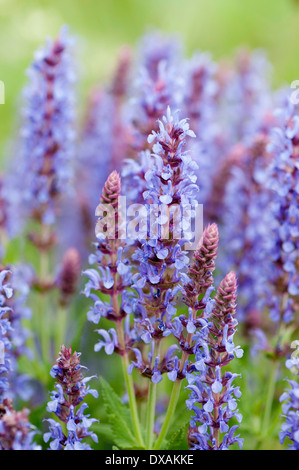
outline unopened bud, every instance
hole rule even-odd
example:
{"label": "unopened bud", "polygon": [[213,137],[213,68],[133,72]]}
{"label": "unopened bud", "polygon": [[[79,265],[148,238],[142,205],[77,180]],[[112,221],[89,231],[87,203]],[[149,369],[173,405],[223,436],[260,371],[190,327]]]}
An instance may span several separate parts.
{"label": "unopened bud", "polygon": [[66,252],[63,258],[61,271],[59,280],[60,296],[60,303],[65,306],[69,301],[71,297],[76,291],[77,286],[80,274],[81,267],[81,263],[80,256],[78,250],[74,248],[69,248]]}

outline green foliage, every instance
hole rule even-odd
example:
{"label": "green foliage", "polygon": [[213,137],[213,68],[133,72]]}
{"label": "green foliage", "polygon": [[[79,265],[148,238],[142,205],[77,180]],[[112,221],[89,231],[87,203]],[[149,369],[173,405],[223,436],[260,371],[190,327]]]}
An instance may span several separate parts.
{"label": "green foliage", "polygon": [[113,439],[114,444],[121,449],[137,449],[136,442],[133,431],[130,412],[127,406],[123,403],[118,395],[114,391],[107,381],[102,377],[100,380],[101,385],[100,390],[102,400],[103,400],[105,411],[109,419],[110,430],[108,431]]}
{"label": "green foliage", "polygon": [[189,425],[189,421],[182,426],[181,426],[173,432],[173,433],[168,439],[166,445],[165,450],[186,450],[188,449],[187,436]]}

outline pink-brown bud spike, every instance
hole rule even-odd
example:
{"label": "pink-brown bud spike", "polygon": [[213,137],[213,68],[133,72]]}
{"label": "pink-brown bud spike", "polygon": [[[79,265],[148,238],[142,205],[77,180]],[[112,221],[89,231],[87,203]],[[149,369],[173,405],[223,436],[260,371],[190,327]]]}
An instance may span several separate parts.
{"label": "pink-brown bud spike", "polygon": [[18,443],[18,447],[22,450],[26,450],[26,441],[32,431],[32,426],[28,420],[29,411],[26,408],[20,411],[16,411],[13,406],[12,400],[8,399],[4,399],[1,404],[0,415],[1,428],[0,429],[0,450],[14,450],[16,442]]}
{"label": "pink-brown bud spike", "polygon": [[129,72],[132,56],[131,50],[129,46],[123,46],[119,52],[119,63],[115,75],[113,82],[112,91],[113,95],[119,98],[123,97],[125,95],[128,84],[128,78]]}
{"label": "pink-brown bud spike", "polygon": [[62,267],[59,280],[60,294],[61,294],[60,303],[65,306],[69,301],[71,296],[75,293],[80,275],[81,266],[81,262],[80,255],[77,249],[73,248],[69,248],[64,255],[62,263]]}
{"label": "pink-brown bud spike", "polygon": [[118,205],[118,197],[120,196],[121,190],[121,180],[120,176],[117,171],[114,170],[108,177],[104,186],[101,197],[100,203],[103,204],[111,204],[115,209]]}
{"label": "pink-brown bud spike", "polygon": [[201,296],[201,300],[207,291],[213,283],[213,272],[215,268],[215,261],[217,254],[219,240],[219,236],[217,224],[213,223],[206,227],[195,251],[193,257],[193,262],[189,269],[188,275],[191,280],[185,287],[185,292],[184,303],[195,310],[202,310],[206,307],[204,303],[198,301],[198,297]]}
{"label": "pink-brown bud spike", "polygon": [[215,259],[217,252],[219,240],[219,236],[218,227],[216,223],[208,225],[205,229],[196,249],[195,254],[194,253],[195,258],[199,257],[200,258],[211,258]]}
{"label": "pink-brown bud spike", "polygon": [[228,315],[234,316],[236,312],[237,285],[237,281],[236,274],[231,270],[224,278],[221,282],[217,290],[213,312],[216,316],[224,318]]}
{"label": "pink-brown bud spike", "polygon": [[203,287],[208,288],[212,284],[213,280],[212,274],[215,268],[215,261],[217,254],[219,239],[218,226],[214,223],[207,226],[204,231],[203,235],[200,240],[197,248],[194,253],[194,261],[190,268],[190,276],[198,283]]}

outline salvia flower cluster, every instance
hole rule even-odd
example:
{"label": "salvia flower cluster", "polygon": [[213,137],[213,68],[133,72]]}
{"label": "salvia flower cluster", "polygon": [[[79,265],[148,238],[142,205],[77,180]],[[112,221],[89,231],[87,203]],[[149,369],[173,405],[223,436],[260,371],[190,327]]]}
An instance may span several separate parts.
{"label": "salvia flower cluster", "polygon": [[[299,119],[297,107],[289,102],[287,90],[274,91],[271,87],[271,66],[261,51],[240,51],[231,63],[216,62],[208,53],[200,51],[186,58],[179,38],[150,32],[141,39],[136,56],[128,46],[122,47],[111,82],[91,88],[81,121],[76,114],[76,88],[75,43],[64,26],[55,40],[48,39],[45,46],[38,50],[28,71],[20,127],[13,146],[14,162],[0,178],[0,450],[89,450],[107,445],[123,449],[169,449],[173,446],[194,450],[236,450],[275,436],[279,447],[299,450],[298,395],[298,355],[290,352],[298,333],[299,284],[298,269]],[[96,374],[89,378],[84,375],[78,350],[83,351]],[[294,374],[278,403],[285,373]],[[106,373],[117,390],[103,379]],[[94,378],[94,389],[87,385]],[[283,412],[278,420],[278,406]]]}
{"label": "salvia flower cluster", "polygon": [[239,426],[236,425],[229,427],[230,420],[235,416],[238,422],[243,419],[237,409],[237,401],[241,394],[239,387],[232,384],[238,374],[221,370],[235,357],[242,357],[243,352],[240,347],[234,345],[233,339],[237,323],[235,318],[236,308],[236,295],[237,285],[235,273],[231,272],[224,277],[217,290],[212,310],[208,316],[208,323],[205,334],[200,335],[197,344],[196,357],[197,361],[195,365],[199,372],[189,379],[191,394],[188,401],[188,405],[194,413],[189,432],[189,438],[192,444],[192,448],[201,450],[218,449],[224,450],[236,442],[242,447],[243,440],[233,434]]}
{"label": "salvia flower cluster", "polygon": [[59,37],[54,41],[49,40],[44,48],[39,50],[31,67],[28,71],[29,82],[24,94],[26,102],[24,109],[24,123],[22,131],[22,143],[21,152],[23,169],[20,178],[26,176],[24,196],[28,204],[28,209],[35,217],[39,218],[46,224],[51,224],[55,218],[55,201],[60,194],[65,191],[71,175],[71,157],[73,152],[74,134],[73,124],[74,120],[74,99],[73,84],[75,77],[71,56],[69,50],[71,40],[67,35],[67,30],[63,28]]}
{"label": "salvia flower cluster", "polygon": [[291,370],[294,376],[292,380],[288,380],[290,387],[281,395],[280,400],[283,404],[282,409],[283,415],[282,417],[284,421],[281,428],[280,437],[281,444],[286,440],[290,442],[289,449],[294,450],[299,450],[299,386],[298,382],[299,370],[299,341],[294,341],[293,346],[297,347],[293,352],[292,357],[286,361],[286,367]]}
{"label": "salvia flower cluster", "polygon": [[[14,408],[13,399],[15,395],[13,376],[15,372],[17,382],[18,379],[17,372],[14,368],[16,364],[13,348],[14,345],[13,340],[15,339],[12,335],[13,328],[11,318],[13,314],[13,310],[9,304],[13,296],[13,291],[10,282],[11,271],[2,268],[0,276],[1,282],[0,305],[0,404],[0,450],[39,450],[42,448],[34,442],[36,431],[29,421],[29,411],[25,408],[18,412]],[[23,395],[18,389],[23,386],[20,379],[17,387],[17,394]]]}
{"label": "salvia flower cluster", "polygon": [[271,261],[267,275],[270,276],[271,282],[266,284],[268,291],[266,295],[266,302],[273,320],[277,322],[282,321],[289,323],[293,318],[298,309],[299,287],[298,261],[299,239],[298,221],[299,217],[298,201],[299,195],[299,176],[298,159],[299,137],[299,121],[294,106],[290,105],[285,109],[278,110],[278,126],[273,129],[273,135],[268,149],[272,156],[267,185],[271,192],[271,202],[270,206],[271,214],[271,236],[267,241],[265,249],[266,255]]}
{"label": "salvia flower cluster", "polygon": [[[50,449],[55,450],[90,450],[90,446],[83,440],[89,436],[96,442],[98,437],[88,428],[97,420],[84,413],[88,405],[83,402],[87,394],[92,394],[96,399],[98,396],[97,391],[89,388],[86,384],[93,377],[83,377],[82,370],[80,363],[80,354],[74,352],[69,348],[62,346],[56,363],[51,370],[51,376],[56,379],[55,388],[57,389],[51,393],[51,399],[47,405],[47,411],[55,414],[59,421],[49,418],[47,420],[49,424],[49,432],[44,434],[44,438],[45,442],[50,442]],[[62,423],[66,424],[67,433],[65,434],[62,428]]]}
{"label": "salvia flower cluster", "polygon": [[8,315],[11,309],[7,304],[13,293],[12,289],[8,283],[7,278],[9,271],[5,270],[1,270],[1,292],[0,303],[1,307],[0,320],[0,345],[1,351],[0,372],[1,370],[0,379],[0,385],[1,397],[5,397],[7,393],[9,384],[8,377],[11,370],[11,355],[12,347],[11,340],[10,336],[12,327]]}
{"label": "salvia flower cluster", "polygon": [[24,451],[41,450],[40,446],[34,443],[34,438],[36,434],[36,431],[28,420],[28,410],[24,409],[20,411],[15,411],[11,400],[5,399],[0,406],[0,450],[20,450]]}

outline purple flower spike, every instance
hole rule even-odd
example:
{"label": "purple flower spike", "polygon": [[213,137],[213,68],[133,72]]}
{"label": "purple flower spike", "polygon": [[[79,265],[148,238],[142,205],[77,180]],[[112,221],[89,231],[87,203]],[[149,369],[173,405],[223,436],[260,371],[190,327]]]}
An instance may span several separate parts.
{"label": "purple flower spike", "polygon": [[35,444],[33,440],[36,433],[35,428],[28,422],[28,410],[24,409],[21,411],[15,411],[12,405],[12,400],[5,399],[1,405],[0,428],[0,450],[19,450],[24,451],[41,450],[40,446]]}
{"label": "purple flower spike", "polygon": [[[89,428],[96,420],[83,413],[87,407],[87,403],[82,403],[86,396],[90,394],[97,398],[99,393],[96,390],[90,389],[86,384],[92,377],[83,377],[80,362],[80,354],[75,352],[72,354],[71,348],[67,348],[62,346],[56,363],[51,370],[51,376],[56,379],[56,391],[51,392],[51,399],[47,406],[47,410],[54,413],[61,422],[60,423],[52,419],[47,419],[49,426],[49,432],[44,434],[44,442],[50,442],[50,449],[55,450],[91,450],[90,446],[84,442],[85,438],[90,437],[97,443],[97,437]],[[62,431],[61,423],[66,423],[67,435]]]}
{"label": "purple flower spike", "polygon": [[25,90],[25,96],[24,123],[22,131],[21,162],[18,174],[20,179],[18,185],[23,188],[22,195],[22,201],[27,209],[28,215],[47,225],[51,225],[55,222],[57,215],[57,201],[69,188],[72,171],[71,161],[74,155],[74,91],[73,86],[75,79],[70,51],[73,41],[68,37],[66,28],[62,28],[58,38],[53,41],[49,40],[44,48],[37,51],[34,61],[28,72],[30,81]]}
{"label": "purple flower spike", "polygon": [[237,409],[237,400],[241,395],[239,387],[233,387],[233,380],[238,375],[227,372],[222,373],[221,368],[228,364],[234,357],[241,357],[242,351],[232,343],[237,324],[235,317],[236,309],[236,295],[237,283],[235,274],[231,271],[221,282],[216,294],[213,308],[209,320],[209,325],[202,335],[198,335],[196,345],[197,349],[196,356],[195,371],[187,376],[190,385],[186,387],[192,391],[187,403],[187,407],[192,409],[195,414],[192,418],[189,434],[189,441],[192,449],[211,450],[224,450],[237,441],[242,448],[242,439],[235,437],[234,433],[238,426],[229,427],[228,423],[235,416],[239,423],[242,418]]}
{"label": "purple flower spike", "polygon": [[286,367],[292,371],[294,375],[294,380],[288,380],[290,387],[280,396],[280,401],[283,402],[282,409],[284,421],[281,427],[279,438],[282,445],[287,440],[289,450],[299,450],[299,384],[298,380],[299,374],[299,341],[294,341],[293,345],[296,348],[290,359],[287,359],[286,363]]}
{"label": "purple flower spike", "polygon": [[[118,211],[119,207],[119,198],[121,194],[121,180],[117,171],[113,171],[108,177],[106,181],[95,213],[98,218],[95,230],[96,236],[98,241],[96,245],[97,249],[95,254],[90,259],[91,264],[97,264],[96,268],[89,268],[83,272],[89,279],[85,286],[84,292],[87,297],[91,298],[94,303],[91,307],[87,315],[88,320],[97,324],[102,316],[115,322],[129,316],[133,311],[137,300],[133,294],[129,294],[127,288],[132,284],[132,267],[126,257],[126,246],[125,242],[121,237],[121,219]],[[110,328],[108,332],[102,329],[96,331],[103,336],[104,340],[99,341],[95,346],[95,350],[99,351],[104,347],[107,354],[110,355],[114,353],[122,354],[125,352],[127,344],[119,344],[115,328]],[[132,346],[130,336],[129,322],[126,320],[126,341],[128,338],[128,346]],[[103,301],[98,294],[105,294],[110,297],[110,301]],[[120,306],[117,297],[121,294],[121,301]],[[111,226],[111,231],[107,228]]]}
{"label": "purple flower spike", "polygon": [[115,330],[111,328],[108,332],[106,330],[102,329],[96,330],[104,339],[104,341],[99,341],[95,346],[95,351],[99,351],[104,347],[106,354],[109,355],[113,354],[115,347],[118,347],[118,343],[116,331]]}

